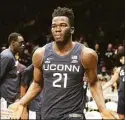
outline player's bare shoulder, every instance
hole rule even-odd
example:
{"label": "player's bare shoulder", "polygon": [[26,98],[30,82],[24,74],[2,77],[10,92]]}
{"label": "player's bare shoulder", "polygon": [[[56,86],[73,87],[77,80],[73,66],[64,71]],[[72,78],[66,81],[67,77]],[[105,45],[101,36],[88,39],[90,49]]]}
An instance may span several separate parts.
{"label": "player's bare shoulder", "polygon": [[45,50],[45,46],[38,48],[34,53],[32,58],[32,62],[34,65],[35,66],[41,66],[43,59]]}
{"label": "player's bare shoulder", "polygon": [[81,58],[83,63],[84,67],[91,66],[95,64],[97,64],[98,58],[97,53],[92,49],[84,46],[82,50]]}

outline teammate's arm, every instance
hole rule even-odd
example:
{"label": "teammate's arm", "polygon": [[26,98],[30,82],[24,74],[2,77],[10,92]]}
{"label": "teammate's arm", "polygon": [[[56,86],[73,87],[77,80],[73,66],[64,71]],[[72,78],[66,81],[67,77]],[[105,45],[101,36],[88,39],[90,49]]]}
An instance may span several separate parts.
{"label": "teammate's arm", "polygon": [[97,64],[98,58],[96,52],[89,48],[87,48],[85,47],[82,52],[82,56],[81,54],[82,59],[82,63],[84,67],[86,70],[86,72],[85,73],[89,84],[90,90],[92,94],[92,96],[94,99],[103,118],[106,119],[113,119],[113,118],[115,119],[116,118],[114,112],[110,111],[105,108],[105,103],[103,95],[102,88],[100,84],[100,82],[98,82],[97,73]]}
{"label": "teammate's arm", "polygon": [[[21,98],[26,94],[28,86],[25,86],[21,85],[20,90],[20,96]],[[28,119],[28,110],[27,106],[25,106],[22,114],[21,119]]]}
{"label": "teammate's arm", "polygon": [[[20,94],[20,98],[22,98],[26,93],[28,89],[28,87],[30,83],[33,79],[33,75],[31,74],[33,74],[33,70],[34,70],[32,65],[30,65],[30,66],[26,68],[22,74],[21,81]],[[29,111],[28,106],[25,106],[25,107],[22,114],[21,119],[28,119],[28,109]]]}
{"label": "teammate's arm", "polygon": [[112,83],[115,83],[119,78],[120,67],[118,67],[114,72],[114,74],[112,76],[110,81],[109,81],[105,84],[104,84],[102,88],[103,88],[103,90],[107,88],[112,85],[114,84]]}

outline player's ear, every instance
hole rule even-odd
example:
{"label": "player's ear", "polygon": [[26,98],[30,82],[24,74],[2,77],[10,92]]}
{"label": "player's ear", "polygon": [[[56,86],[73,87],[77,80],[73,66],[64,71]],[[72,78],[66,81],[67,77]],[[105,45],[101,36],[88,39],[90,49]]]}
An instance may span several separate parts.
{"label": "player's ear", "polygon": [[15,41],[13,39],[11,42],[12,47],[13,46],[15,46]]}
{"label": "player's ear", "polygon": [[74,34],[74,27],[71,27],[71,34]]}

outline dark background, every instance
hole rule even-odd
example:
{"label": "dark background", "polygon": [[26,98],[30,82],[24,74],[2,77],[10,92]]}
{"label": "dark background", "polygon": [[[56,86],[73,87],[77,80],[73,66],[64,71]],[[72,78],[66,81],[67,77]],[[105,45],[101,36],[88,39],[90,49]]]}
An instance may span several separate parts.
{"label": "dark background", "polygon": [[38,0],[5,0],[1,0],[0,3],[0,43],[1,45],[5,43],[6,45],[8,36],[11,32],[19,32],[24,36],[25,40],[25,41],[29,41],[33,39],[37,39],[41,41],[41,42],[45,42],[45,39],[43,39],[43,36],[50,34],[51,16],[52,13],[54,9],[58,6],[62,6],[73,8],[75,15],[75,36],[78,36],[82,34],[85,36],[85,40],[90,44],[92,44],[96,41],[101,41],[104,43],[112,42],[113,44],[117,44],[124,43],[125,35],[125,1],[123,0],[71,0]]}

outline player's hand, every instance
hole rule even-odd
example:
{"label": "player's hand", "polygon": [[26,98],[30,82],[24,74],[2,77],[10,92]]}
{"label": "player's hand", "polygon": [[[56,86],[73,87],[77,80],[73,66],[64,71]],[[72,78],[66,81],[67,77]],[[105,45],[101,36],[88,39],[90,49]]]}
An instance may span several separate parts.
{"label": "player's hand", "polygon": [[8,109],[13,111],[13,115],[11,116],[14,116],[10,118],[13,119],[20,119],[23,112],[24,106],[22,105],[18,102],[14,103],[10,105],[9,105]]}
{"label": "player's hand", "polygon": [[116,112],[106,109],[104,109],[101,113],[101,115],[103,119],[103,120],[106,119],[104,120],[108,119],[108,120],[112,119],[116,120],[119,119],[118,114]]}

